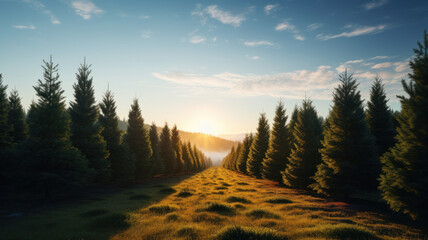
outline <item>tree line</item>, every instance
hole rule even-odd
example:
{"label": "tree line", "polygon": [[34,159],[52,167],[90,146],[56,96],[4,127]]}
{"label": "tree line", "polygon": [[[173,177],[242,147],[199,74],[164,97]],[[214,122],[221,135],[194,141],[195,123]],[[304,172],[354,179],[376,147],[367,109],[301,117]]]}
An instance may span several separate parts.
{"label": "tree line", "polygon": [[418,43],[418,48],[414,49],[415,55],[409,64],[412,71],[409,75],[409,82],[402,80],[402,85],[408,96],[398,96],[401,104],[401,112],[394,112],[389,108],[384,86],[380,78],[376,76],[370,91],[370,99],[365,110],[356,79],[346,71],[338,76],[340,83],[333,93],[333,105],[326,120],[320,118],[311,100],[305,98],[300,106],[295,108],[289,121],[282,101],[278,103],[271,130],[264,113],[260,116],[256,133],[247,135],[242,142],[223,159],[222,166],[228,169],[259,178],[272,180],[291,188],[305,189],[340,199],[348,199],[359,194],[377,194],[395,211],[410,215],[413,219],[428,220],[428,212],[426,206],[428,195],[428,53],[428,36],[425,30],[423,43]]}
{"label": "tree line", "polygon": [[145,127],[138,100],[134,99],[129,111],[127,132],[120,130],[113,92],[107,90],[99,104],[95,101],[93,82],[90,66],[85,62],[79,66],[74,85],[74,99],[67,108],[58,72],[58,65],[53,63],[51,57],[50,61],[44,61],[43,70],[43,79],[38,81],[34,88],[38,99],[32,102],[27,113],[25,113],[18,92],[14,89],[8,97],[7,88],[0,73],[0,181],[3,185],[12,186],[22,192],[40,193],[47,197],[53,194],[71,191],[83,186],[96,185],[117,181],[138,181],[160,175],[170,175],[195,172],[210,167],[213,163],[193,144],[181,141],[177,125],[170,129],[166,122],[159,136],[154,122],[148,131]]}

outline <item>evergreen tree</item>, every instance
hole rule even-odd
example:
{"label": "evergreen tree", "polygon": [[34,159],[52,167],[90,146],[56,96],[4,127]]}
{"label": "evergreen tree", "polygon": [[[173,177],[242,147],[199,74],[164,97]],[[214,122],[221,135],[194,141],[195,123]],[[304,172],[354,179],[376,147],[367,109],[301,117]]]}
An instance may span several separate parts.
{"label": "evergreen tree", "polygon": [[12,140],[10,136],[10,131],[12,130],[12,126],[10,125],[8,121],[9,105],[7,97],[7,85],[4,85],[2,76],[0,73],[0,152],[10,148],[12,145]]}
{"label": "evergreen tree", "polygon": [[88,171],[88,163],[86,159],[77,149],[73,147],[70,138],[70,119],[66,108],[62,89],[61,89],[58,72],[58,65],[54,65],[52,59],[48,62],[44,61],[43,74],[44,80],[38,80],[38,84],[34,88],[38,97],[38,101],[32,103],[28,114],[29,134],[29,138],[22,147],[21,151],[23,163],[22,167],[25,184],[29,189],[42,193],[47,197],[56,192],[64,192],[84,184]]}
{"label": "evergreen tree", "polygon": [[28,135],[28,128],[27,124],[25,120],[25,113],[23,108],[21,104],[21,100],[17,91],[15,90],[11,92],[9,99],[9,104],[8,121],[10,126],[12,126],[12,130],[10,133],[11,138],[13,143],[17,144],[27,139]]}
{"label": "evergreen tree", "polygon": [[112,178],[116,180],[121,179],[129,179],[133,174],[133,163],[124,145],[122,145],[122,136],[123,132],[119,127],[119,119],[116,112],[116,103],[114,99],[113,93],[109,90],[107,90],[104,95],[102,101],[99,105],[101,113],[98,120],[103,130],[102,130],[101,134],[106,143],[106,148],[109,153],[108,160],[110,167],[112,171]]}
{"label": "evergreen tree", "polygon": [[109,154],[106,148],[106,143],[101,134],[102,128],[98,122],[99,110],[95,100],[93,84],[92,85],[93,80],[90,76],[91,72],[90,67],[85,61],[80,67],[76,76],[77,82],[73,85],[74,91],[74,102],[70,103],[69,113],[71,118],[71,139],[73,146],[80,150],[83,155],[87,158],[89,164],[89,168],[93,169],[95,174],[94,180],[98,182],[106,181],[110,176],[110,164],[107,159]]}
{"label": "evergreen tree", "polygon": [[128,145],[130,151],[134,158],[135,164],[135,175],[136,179],[142,179],[151,176],[150,158],[152,155],[152,149],[150,139],[147,131],[144,126],[144,120],[141,114],[141,110],[137,99],[134,100],[128,115],[128,125],[126,137],[126,142]]}
{"label": "evergreen tree", "polygon": [[293,130],[294,132],[294,127],[296,124],[298,117],[299,107],[298,109],[297,105],[296,105],[293,110],[290,120],[287,126],[289,131],[290,141],[290,146],[291,150],[295,148],[295,147],[296,139],[295,141]]}
{"label": "evergreen tree", "polygon": [[328,119],[328,126],[324,132],[323,146],[321,150],[322,162],[318,167],[314,178],[317,182],[310,186],[319,193],[333,196],[346,198],[356,191],[365,191],[375,189],[378,163],[377,165],[374,156],[374,142],[367,125],[363,108],[363,103],[359,91],[357,91],[357,84],[355,79],[345,71],[345,73],[338,76],[341,83],[335,90],[333,94],[333,101],[334,105]]}
{"label": "evergreen tree", "polygon": [[239,155],[239,159],[237,161],[237,170],[242,173],[247,174],[247,163],[248,157],[253,140],[253,135],[251,134],[247,134],[244,139],[242,143],[242,146],[241,151]]}
{"label": "evergreen tree", "polygon": [[195,164],[195,171],[199,171],[201,168],[201,157],[196,146],[197,145],[193,145],[192,153],[193,153]]}
{"label": "evergreen tree", "polygon": [[311,177],[315,174],[317,167],[321,162],[321,155],[319,151],[321,146],[322,132],[322,126],[315,109],[310,100],[305,99],[302,104],[293,132],[295,143],[295,148],[293,148],[289,158],[288,157],[289,162],[286,167],[284,172],[282,172],[284,184],[290,187],[297,188],[307,188],[312,182]]}
{"label": "evergreen tree", "polygon": [[233,171],[238,171],[238,167],[237,169],[238,164],[238,160],[240,157],[241,152],[242,148],[242,142],[239,142],[236,148],[234,154],[233,152],[232,163],[231,167]]}
{"label": "evergreen tree", "polygon": [[370,100],[368,103],[367,114],[366,112],[368,125],[371,132],[375,139],[377,150],[379,156],[383,155],[394,143],[394,132],[391,112],[387,104],[386,94],[381,79],[377,76],[371,88],[370,96]]}
{"label": "evergreen tree", "polygon": [[161,161],[160,153],[159,148],[159,137],[157,131],[157,127],[154,122],[152,124],[149,131],[149,133],[150,139],[153,152],[153,153],[150,160],[152,167],[153,171],[152,172],[153,175],[162,174],[164,173],[164,166],[163,161]]}
{"label": "evergreen tree", "polygon": [[188,173],[192,171],[192,161],[191,154],[188,148],[186,143],[181,143],[182,154],[184,169],[185,172]]}
{"label": "evergreen tree", "polygon": [[191,172],[192,172],[196,171],[197,167],[197,160],[195,155],[193,151],[193,150],[192,146],[190,142],[191,141],[187,142],[187,149],[188,149],[191,162]]}
{"label": "evergreen tree", "polygon": [[176,172],[179,173],[183,172],[184,169],[183,164],[182,150],[181,148],[179,132],[176,125],[174,125],[174,126],[171,130],[171,140],[173,149],[175,154],[176,164]]}
{"label": "evergreen tree", "polygon": [[247,173],[252,176],[259,178],[262,177],[261,173],[262,169],[261,168],[263,160],[267,151],[269,147],[269,127],[268,122],[264,113],[260,115],[257,131],[251,146],[247,163]]}
{"label": "evergreen tree", "polygon": [[418,42],[418,48],[414,49],[415,57],[410,62],[411,74],[409,74],[410,81],[408,84],[402,79],[402,84],[405,91],[409,96],[408,97],[400,96],[401,108],[401,113],[398,119],[399,123],[397,139],[397,143],[386,153],[382,156],[382,173],[380,177],[380,188],[383,198],[393,210],[408,214],[414,219],[418,219],[424,221],[428,221],[428,211],[426,205],[428,197],[428,110],[428,35],[425,30],[423,43]]}
{"label": "evergreen tree", "polygon": [[160,155],[162,160],[164,164],[166,174],[171,174],[175,173],[176,169],[176,161],[171,139],[171,135],[170,130],[167,123],[165,123],[165,125],[160,135],[160,141],[159,145]]}
{"label": "evergreen tree", "polygon": [[288,158],[291,150],[290,145],[290,140],[288,128],[286,127],[287,117],[285,114],[286,111],[284,107],[282,102],[279,103],[276,109],[276,112],[270,138],[269,147],[263,160],[262,165],[262,174],[261,172],[263,178],[282,183],[282,179],[281,170],[285,168],[285,167],[288,162]]}

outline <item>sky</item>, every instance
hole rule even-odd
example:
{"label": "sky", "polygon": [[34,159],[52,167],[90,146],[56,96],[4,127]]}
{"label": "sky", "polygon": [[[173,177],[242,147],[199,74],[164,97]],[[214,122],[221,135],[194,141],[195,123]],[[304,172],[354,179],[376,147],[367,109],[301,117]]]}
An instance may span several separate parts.
{"label": "sky", "polygon": [[409,63],[413,55],[413,49],[423,37],[423,32],[428,26],[428,0],[377,0],[343,1],[338,0],[288,1],[196,1],[190,0],[182,1],[54,0],[0,0],[0,72],[9,88],[18,90],[25,108],[37,98],[33,87],[42,76],[42,63],[52,55],[53,61],[59,65],[59,72],[67,103],[73,99],[73,84],[76,80],[75,73],[84,59],[91,65],[96,97],[99,102],[107,88],[113,91],[118,106],[117,111],[120,118],[126,118],[133,99],[138,97],[145,122],[149,124],[154,122],[160,127],[167,121],[170,125],[177,124],[179,129],[216,135],[255,132],[260,113],[266,113],[271,124],[278,101],[283,101],[288,115],[305,97],[311,99],[321,116],[326,116],[331,108],[332,92],[338,84],[338,74],[347,69],[359,82],[359,89],[364,99],[368,99],[370,86],[376,75],[383,79],[392,110],[400,110],[400,105],[396,95],[404,95],[400,79],[408,79]]}

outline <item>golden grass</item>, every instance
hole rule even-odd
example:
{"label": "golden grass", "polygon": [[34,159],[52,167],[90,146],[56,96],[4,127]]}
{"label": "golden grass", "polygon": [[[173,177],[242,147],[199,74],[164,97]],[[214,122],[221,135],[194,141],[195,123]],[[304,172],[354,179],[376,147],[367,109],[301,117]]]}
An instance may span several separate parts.
{"label": "golden grass", "polygon": [[[313,196],[304,191],[282,188],[269,181],[256,179],[221,168],[211,168],[187,178],[183,176],[179,181],[159,182],[155,185],[144,185],[126,193],[122,192],[103,197],[103,201],[83,203],[78,206],[58,209],[49,212],[35,213],[30,216],[12,220],[0,227],[1,239],[176,239],[236,239],[250,235],[256,239],[422,239],[426,237],[421,230],[389,221],[386,216],[373,212],[358,212],[348,204],[341,202],[332,202],[320,197]],[[110,223],[116,230],[103,232]],[[67,227],[77,217],[81,223],[75,223]],[[53,223],[52,228],[46,227]],[[25,229],[26,233],[18,232]]]}

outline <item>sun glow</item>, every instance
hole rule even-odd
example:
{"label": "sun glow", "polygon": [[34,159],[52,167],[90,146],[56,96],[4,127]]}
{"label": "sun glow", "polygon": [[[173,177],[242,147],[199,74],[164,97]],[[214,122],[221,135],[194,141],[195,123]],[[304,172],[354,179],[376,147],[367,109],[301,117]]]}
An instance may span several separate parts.
{"label": "sun glow", "polygon": [[203,133],[209,135],[214,135],[216,134],[215,125],[214,121],[209,118],[205,117],[203,118],[201,118],[196,121],[195,122],[195,132]]}

